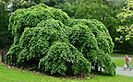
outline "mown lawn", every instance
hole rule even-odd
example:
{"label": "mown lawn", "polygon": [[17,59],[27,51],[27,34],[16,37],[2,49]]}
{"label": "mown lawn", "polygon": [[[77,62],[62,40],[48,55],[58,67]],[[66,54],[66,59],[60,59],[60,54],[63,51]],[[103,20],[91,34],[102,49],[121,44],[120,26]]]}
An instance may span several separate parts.
{"label": "mown lawn", "polygon": [[[42,74],[30,72],[29,71],[25,71],[15,68],[9,68],[9,67],[4,65],[0,63],[0,82],[131,82],[133,81],[133,77],[130,77],[118,75],[112,77],[110,76],[106,76],[98,75],[90,79],[91,78],[83,79],[76,78],[60,77],[54,77]],[[124,58],[114,58],[113,60],[117,66],[123,66],[125,63]],[[132,61],[132,67],[133,65],[133,59]]]}
{"label": "mown lawn", "polygon": [[[126,54],[112,54],[112,58],[114,62],[116,65],[116,66],[121,67],[125,65],[125,57],[124,59],[125,55]],[[130,53],[129,57],[130,56],[132,60],[131,59],[131,64],[133,68],[133,54],[131,55]]]}
{"label": "mown lawn", "polygon": [[98,75],[90,79],[89,78],[87,79],[71,78],[65,77],[60,78],[62,77],[59,78],[45,75],[37,73],[33,73],[28,71],[23,71],[19,69],[13,68],[9,68],[9,67],[2,64],[0,64],[0,82],[131,82],[133,81],[133,77],[121,76],[119,75],[111,77],[112,76],[104,76]]}
{"label": "mown lawn", "polygon": [[[124,67],[125,62],[123,57],[123,59],[117,58],[112,60],[115,62],[116,66],[122,67],[123,65]],[[132,68],[133,66],[133,58],[131,62]]]}

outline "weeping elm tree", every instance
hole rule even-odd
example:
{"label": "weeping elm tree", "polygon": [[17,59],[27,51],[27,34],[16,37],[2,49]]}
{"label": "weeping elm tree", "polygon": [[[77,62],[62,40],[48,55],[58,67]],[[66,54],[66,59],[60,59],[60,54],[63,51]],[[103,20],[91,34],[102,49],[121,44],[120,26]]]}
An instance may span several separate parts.
{"label": "weeping elm tree", "polygon": [[72,19],[64,12],[59,9],[52,8],[42,4],[29,8],[25,9],[19,9],[14,12],[11,16],[9,20],[9,29],[14,37],[14,42],[10,48],[7,54],[8,64],[16,66],[26,68],[24,67],[29,67],[33,69],[39,70],[46,73],[53,75],[74,75],[83,74],[87,75],[91,73],[93,71],[102,72],[103,74],[114,75],[115,75],[115,66],[111,59],[110,53],[111,55],[113,48],[113,43],[111,38],[105,26],[100,22],[96,20],[86,19]]}

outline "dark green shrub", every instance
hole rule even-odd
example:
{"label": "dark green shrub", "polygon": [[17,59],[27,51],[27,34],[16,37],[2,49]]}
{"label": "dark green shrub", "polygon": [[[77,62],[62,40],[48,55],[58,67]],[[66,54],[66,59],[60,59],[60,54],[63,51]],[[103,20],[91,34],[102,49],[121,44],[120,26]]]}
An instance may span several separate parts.
{"label": "dark green shrub", "polygon": [[72,45],[68,43],[62,42],[55,42],[49,49],[46,55],[46,56],[43,57],[40,61],[39,66],[41,70],[48,72],[50,72],[50,74],[56,74],[54,73],[63,75],[67,74],[68,71],[70,74],[74,74],[74,75],[76,74],[85,73],[85,74],[90,72],[90,65],[89,61],[87,61],[79,51]]}
{"label": "dark green shrub", "polygon": [[64,41],[69,42],[68,37],[65,33],[65,29],[63,29],[64,23],[63,25],[60,21],[52,19],[48,19],[50,20],[43,21],[38,24],[38,26],[39,26],[41,27],[31,28],[26,28],[21,37],[20,38],[19,43],[22,48],[20,49],[22,49],[20,53],[19,51],[18,58],[18,59],[17,63],[21,65],[23,64],[21,63],[26,63],[24,64],[28,63],[26,62],[33,58],[37,58],[39,59],[43,57],[44,57],[48,50],[51,45],[56,41]]}
{"label": "dark green shrub", "polygon": [[[73,26],[78,24],[83,26],[83,25],[87,25],[86,26],[90,31],[91,29],[92,34],[94,39],[96,39],[97,43],[95,41],[91,41],[95,44],[93,44],[93,47],[96,47],[94,45],[97,45],[98,43],[98,47],[103,48],[102,50],[105,50],[105,52],[108,51],[107,53],[110,53],[108,54],[112,53],[112,52],[114,45],[110,36],[107,29],[106,28],[102,23],[98,21],[93,19],[94,20],[84,19],[73,19],[68,22],[68,26],[72,27]],[[100,44],[103,43],[105,44]],[[86,27],[82,27],[84,28]],[[90,37],[89,35],[88,37]]]}
{"label": "dark green shrub", "polygon": [[100,71],[102,72],[111,75],[115,75],[115,66],[113,62],[111,60],[110,53],[112,52],[113,48],[113,43],[111,38],[107,30],[104,25],[100,22],[96,20],[84,19],[70,19],[65,12],[62,12],[61,10],[49,7],[41,4],[27,9],[23,9],[15,11],[10,18],[10,21],[9,28],[14,36],[14,43],[9,50],[7,55],[8,61],[9,64],[14,65],[21,67],[28,67],[39,70],[46,72],[44,73],[53,74],[66,75],[71,74],[69,75],[87,74],[87,75],[91,72],[93,64],[97,63],[97,67],[104,70]]}
{"label": "dark green shrub", "polygon": [[113,47],[114,46],[111,38],[105,26],[101,23],[96,20],[82,19],[73,19],[69,21],[68,25],[71,26],[71,31],[69,36],[70,40],[70,43],[76,47],[84,56],[89,61],[93,63],[97,62],[98,66],[98,68],[100,68],[104,70],[103,72],[106,74],[109,74],[114,75],[115,73],[115,66],[113,62],[112,60],[111,62],[111,58],[110,53],[112,53]]}
{"label": "dark green shrub", "polygon": [[17,45],[13,44],[9,50],[7,54],[7,63],[11,65],[16,65],[17,60],[17,56],[19,53],[19,49],[20,49],[19,45]]}
{"label": "dark green shrub", "polygon": [[69,18],[66,13],[65,13],[59,9],[51,8],[46,6],[42,4],[36,6],[34,6],[30,8],[26,9],[19,9],[14,12],[11,16],[9,20],[10,24],[9,22],[9,30],[11,30],[13,35],[14,35],[15,38],[16,36],[15,40],[16,38],[16,42],[14,41],[16,43],[18,43],[18,41],[21,35],[24,30],[24,28],[31,28],[36,27],[38,23],[39,23],[43,20],[52,19],[52,18],[56,20],[59,20],[64,23],[65,22],[68,20],[69,20]]}
{"label": "dark green shrub", "polygon": [[[95,36],[88,27],[87,25],[81,24],[77,24],[73,26],[72,25],[71,31],[69,36],[70,40],[70,43],[74,46],[83,54],[84,54],[84,57],[90,61],[95,61],[96,59],[96,54],[97,48],[98,50],[97,42]],[[94,50],[94,52],[92,51]],[[95,53],[94,55],[93,53],[94,53]]]}

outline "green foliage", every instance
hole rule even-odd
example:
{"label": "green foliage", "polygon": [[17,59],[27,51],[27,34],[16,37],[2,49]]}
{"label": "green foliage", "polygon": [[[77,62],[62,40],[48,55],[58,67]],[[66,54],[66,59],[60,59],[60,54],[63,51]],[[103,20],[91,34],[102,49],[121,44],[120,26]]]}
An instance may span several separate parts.
{"label": "green foliage", "polygon": [[[117,37],[117,34],[116,29],[120,21],[119,21],[116,16],[119,12],[120,13],[121,10],[125,4],[125,1],[127,0],[67,0],[66,3],[58,5],[56,7],[61,9],[67,13],[68,13],[69,16],[73,18],[77,18],[84,19],[82,18],[89,19],[87,18],[92,19],[96,19],[104,24],[107,28],[111,36],[113,41],[116,43],[118,42],[115,42],[115,37]],[[120,46],[116,44],[116,48],[118,46]]]}
{"label": "green foliage", "polygon": [[7,57],[8,60],[6,61],[11,65],[15,65],[16,63],[16,57],[19,52],[19,48],[20,49],[19,45],[17,45],[13,44],[10,48],[7,54],[8,54]]}
{"label": "green foliage", "polygon": [[44,71],[45,73],[52,74],[66,75],[70,74],[72,75],[83,74],[87,75],[91,72],[92,68],[92,64],[97,62],[98,64],[98,68],[104,69],[100,72],[111,75],[115,75],[115,66],[113,62],[111,60],[110,53],[112,53],[113,47],[113,43],[111,38],[105,26],[100,22],[96,20],[84,19],[70,19],[68,15],[64,12],[59,9],[52,8],[42,4],[39,5],[30,8],[24,9],[20,9],[16,11],[11,15],[10,19],[9,30],[13,32],[12,33],[14,37],[14,43],[9,50],[7,55],[8,61],[9,59],[8,63],[11,64],[22,67],[29,67],[34,68],[38,70]]}
{"label": "green foliage", "polygon": [[[85,27],[88,29],[84,29],[84,31],[79,34],[84,33],[82,34],[84,35],[79,35],[79,37],[77,36],[77,35],[75,36],[79,38],[80,37],[81,39],[82,37],[81,41],[82,40],[90,45],[91,43],[91,48],[97,49],[97,47],[99,47],[103,50],[108,53],[112,53],[112,51],[109,51],[113,49],[113,44],[112,39],[111,39],[107,29],[106,28],[102,23],[96,20],[80,19],[81,20],[75,19],[77,20],[73,19],[75,20],[70,20],[69,26],[72,26],[76,24],[85,25],[87,26],[82,27],[84,26],[80,26],[80,31],[82,31],[81,28],[85,28]],[[87,32],[90,34],[85,34],[85,32]],[[85,40],[84,38],[89,38],[89,40],[87,39]],[[90,29],[90,31],[87,31],[85,30]],[[83,37],[84,36],[88,36],[86,37],[83,38]],[[75,37],[74,35],[73,39]],[[76,29],[78,30],[77,27]],[[81,38],[80,36],[81,36],[82,36]],[[90,41],[91,40],[93,41]],[[106,50],[107,49],[109,50]]]}
{"label": "green foliage", "polygon": [[101,0],[96,0],[94,1],[82,1],[79,5],[76,12],[75,13],[75,17],[78,18],[87,18],[96,19],[104,23],[107,28],[109,29],[109,27],[114,26],[116,23],[117,25],[117,19],[116,21],[115,16],[113,16],[114,13],[112,9],[107,5],[101,2]]}
{"label": "green foliage", "polygon": [[63,10],[62,11],[66,12],[70,17],[74,17],[74,15],[76,11],[76,6],[68,2],[65,2],[67,3],[57,5],[54,7],[58,8]]}
{"label": "green foliage", "polygon": [[[128,0],[127,3],[126,7],[122,9],[124,10],[123,11],[117,15],[117,16],[120,21],[119,27],[117,28],[118,36],[116,39],[116,41],[122,45],[123,46],[125,47],[123,47],[121,48],[128,50],[132,50],[133,46],[133,40],[132,42],[133,38],[132,39],[133,35],[133,32],[132,34],[133,30],[133,1],[132,0]],[[130,47],[125,46],[127,45],[127,43]]]}
{"label": "green foliage", "polygon": [[126,4],[124,3],[128,0],[102,0],[105,2],[109,5],[112,6],[119,7],[121,7]]}
{"label": "green foliage", "polygon": [[110,54],[105,53],[102,49],[99,49],[98,56],[97,55],[98,60],[97,58],[98,66],[105,70],[102,72],[109,75],[115,75],[116,74],[115,70],[116,66],[115,64],[111,59],[111,58]]}
{"label": "green foliage", "polygon": [[6,10],[6,3],[4,1],[0,1],[0,49],[5,49],[9,47],[10,45],[8,44],[12,41],[9,41],[12,39],[9,39],[10,34],[8,30],[8,19],[9,17]]}
{"label": "green foliage", "polygon": [[90,64],[77,49],[72,45],[68,43],[60,42],[56,42],[51,46],[50,47],[45,57],[43,57],[40,61],[39,66],[41,69],[42,70],[47,71],[45,72],[50,72],[52,74],[56,73],[56,74],[60,73],[58,74],[65,75],[66,73],[66,72],[74,74],[86,73],[90,72]]}
{"label": "green foliage", "polygon": [[64,32],[66,31],[63,29],[63,25],[60,21],[52,19],[47,19],[49,20],[44,21],[46,20],[41,21],[38,25],[40,27],[29,29],[30,28],[26,28],[21,37],[19,41],[19,46],[20,44],[22,51],[19,53],[18,58],[18,62],[17,60],[18,65],[22,65],[28,63],[24,61],[25,58],[27,62],[28,61],[32,59],[33,58],[42,58],[47,53],[49,46],[51,46],[54,42],[55,41],[68,41],[68,38]]}
{"label": "green foliage", "polygon": [[9,26],[9,30],[11,30],[13,35],[15,36],[17,40],[16,41],[15,43],[18,43],[18,39],[19,39],[21,35],[24,30],[24,28],[29,27],[27,28],[32,28],[38,26],[36,25],[42,21],[43,20],[50,19],[54,18],[53,19],[59,20],[64,23],[65,22],[69,19],[69,18],[66,13],[65,13],[58,9],[50,8],[45,5],[40,5],[26,9],[20,9],[13,13],[10,18],[9,21],[10,22]]}
{"label": "green foliage", "polygon": [[113,47],[114,46],[111,38],[110,37],[110,36],[105,26],[100,22],[96,20],[82,19],[73,19],[68,22],[70,23],[68,23],[71,28],[71,31],[69,36],[70,38],[70,43],[74,45],[84,56],[85,58],[91,62],[98,62],[99,67],[104,69],[106,74],[109,74],[114,75],[115,73],[115,66],[113,62],[112,62],[110,58],[111,58],[109,54],[112,53]]}

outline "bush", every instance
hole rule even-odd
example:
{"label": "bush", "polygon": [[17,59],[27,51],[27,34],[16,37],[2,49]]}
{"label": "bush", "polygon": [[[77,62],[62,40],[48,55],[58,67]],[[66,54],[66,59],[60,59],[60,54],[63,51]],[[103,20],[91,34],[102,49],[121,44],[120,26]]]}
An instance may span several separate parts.
{"label": "bush", "polygon": [[81,53],[72,45],[68,43],[60,42],[56,42],[51,46],[50,47],[46,55],[46,56],[43,57],[40,61],[39,66],[41,70],[48,72],[50,72],[50,74],[56,74],[54,73],[64,75],[69,73],[69,74],[73,75],[82,73],[86,73],[85,74],[90,72],[90,65],[89,61],[88,61],[83,57],[82,53]]}
{"label": "bush", "polygon": [[38,23],[39,23],[43,20],[52,19],[52,18],[56,20],[59,20],[64,23],[65,21],[69,20],[69,18],[66,13],[63,12],[59,9],[52,8],[45,6],[47,5],[39,4],[41,5],[34,6],[30,8],[26,9],[19,9],[14,12],[11,16],[9,20],[10,24],[9,22],[9,30],[11,30],[13,35],[14,35],[15,38],[16,36],[15,40],[16,38],[15,42],[14,40],[15,44],[17,44],[21,35],[22,35],[22,33],[24,30],[24,28],[31,28],[36,27]]}
{"label": "bush", "polygon": [[9,59],[8,63],[14,65],[21,67],[28,67],[39,70],[44,71],[44,72],[49,74],[68,75],[88,74],[93,70],[92,66],[95,67],[94,64],[97,63],[96,66],[101,69],[103,69],[103,71],[99,70],[98,71],[111,75],[115,75],[115,66],[113,62],[111,60],[110,53],[112,52],[113,48],[113,43],[111,38],[105,26],[100,22],[96,20],[84,19],[70,19],[65,12],[62,12],[61,10],[49,7],[42,4],[27,9],[23,9],[15,11],[10,18],[10,21],[9,28],[14,36],[14,43],[9,50],[7,55],[8,61]]}
{"label": "bush", "polygon": [[115,66],[112,60],[111,59],[110,52],[111,54],[114,46],[114,45],[110,36],[105,26],[100,22],[96,20],[82,19],[73,19],[71,20],[70,20],[68,24],[71,28],[71,31],[69,37],[70,39],[70,43],[76,47],[84,56],[87,60],[91,62],[92,64],[97,62],[98,64],[98,68],[100,68],[104,70],[103,72],[106,74],[109,74],[114,75],[115,73]]}

